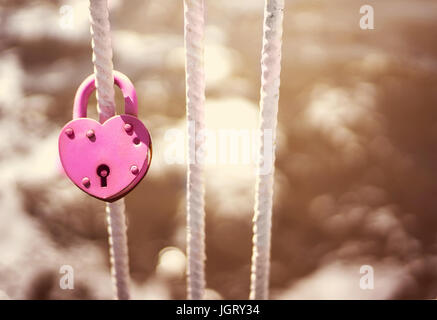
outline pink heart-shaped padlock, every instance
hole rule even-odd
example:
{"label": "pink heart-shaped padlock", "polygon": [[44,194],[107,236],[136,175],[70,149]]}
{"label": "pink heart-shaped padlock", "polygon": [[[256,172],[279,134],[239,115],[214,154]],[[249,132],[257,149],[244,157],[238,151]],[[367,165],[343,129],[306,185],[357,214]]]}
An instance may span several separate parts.
{"label": "pink heart-shaped padlock", "polygon": [[108,202],[112,202],[124,196],[134,188],[146,174],[150,165],[152,153],[150,134],[145,126],[137,117],[137,99],[134,87],[128,78],[119,72],[114,71],[114,83],[120,87],[125,99],[125,114],[113,116],[102,124],[93,119],[87,118],[87,108],[88,100],[95,87],[95,80],[93,75],[89,76],[80,86],[76,94],[73,111],[73,120],[66,124],[61,131],[59,138],[59,152],[62,165],[68,177],[82,190],[92,196]]}

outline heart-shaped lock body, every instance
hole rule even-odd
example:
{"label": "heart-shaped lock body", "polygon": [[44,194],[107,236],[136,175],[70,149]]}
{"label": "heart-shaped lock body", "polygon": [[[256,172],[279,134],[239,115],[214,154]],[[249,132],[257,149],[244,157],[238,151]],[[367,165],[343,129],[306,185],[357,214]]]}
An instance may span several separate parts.
{"label": "heart-shaped lock body", "polygon": [[95,89],[95,79],[93,74],[83,81],[76,94],[73,111],[73,119],[63,127],[59,136],[59,152],[62,165],[67,175],[81,190],[94,197],[108,202],[112,202],[124,196],[138,184],[146,174],[150,165],[152,153],[150,134],[145,126],[137,117],[137,99],[135,90],[129,79],[121,73],[114,71],[114,83],[120,87],[125,99],[125,114],[113,116],[102,124],[93,119],[87,118],[87,106],[89,97]]}

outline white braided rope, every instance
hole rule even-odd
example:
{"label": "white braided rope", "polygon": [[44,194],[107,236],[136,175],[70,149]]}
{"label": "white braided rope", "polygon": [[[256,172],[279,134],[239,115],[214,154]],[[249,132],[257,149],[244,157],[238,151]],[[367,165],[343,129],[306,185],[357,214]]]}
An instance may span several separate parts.
{"label": "white braided rope", "polygon": [[204,231],[205,225],[204,196],[204,174],[203,159],[197,151],[203,147],[204,137],[196,136],[196,132],[202,132],[205,126],[204,118],[205,85],[203,59],[204,47],[204,0],[184,0],[185,37],[184,37],[186,57],[186,102],[188,145],[187,186],[187,254],[188,258],[187,283],[188,299],[194,299],[198,300],[204,298],[205,282],[204,268],[205,260],[205,235]]}
{"label": "white braided rope", "polygon": [[[103,122],[115,114],[113,67],[112,58],[112,50],[110,34],[109,13],[107,0],[90,0],[90,14],[93,56],[94,72],[96,79],[96,85],[99,121]],[[129,274],[128,255],[124,198],[112,203],[107,203],[106,208],[110,251],[111,271],[116,298],[120,299],[129,299]]]}
{"label": "white braided rope", "polygon": [[112,54],[112,50],[110,33],[109,12],[107,4],[107,0],[90,0],[90,16],[93,54],[92,59],[94,66],[94,72],[96,79],[97,97],[99,117],[100,122],[103,122],[115,114],[114,89]]}
{"label": "white braided rope", "polygon": [[[253,235],[253,252],[252,257],[250,299],[268,299],[268,294],[270,259],[271,226],[273,195],[274,171],[277,119],[279,94],[281,61],[282,29],[284,4],[284,0],[266,0],[265,5],[263,35],[263,43],[261,63],[262,72],[261,79],[260,114],[260,133],[261,137],[258,164],[255,197]],[[265,170],[266,160],[271,164],[271,170]],[[268,154],[271,147],[266,144],[271,144],[272,155]],[[272,157],[271,161],[264,156]]]}
{"label": "white braided rope", "polygon": [[125,213],[125,205],[124,198],[112,203],[107,203],[106,208],[108,231],[110,251],[111,274],[113,281],[114,291],[117,299],[122,300],[127,300],[130,298],[129,289],[129,273],[127,237],[127,232]]}

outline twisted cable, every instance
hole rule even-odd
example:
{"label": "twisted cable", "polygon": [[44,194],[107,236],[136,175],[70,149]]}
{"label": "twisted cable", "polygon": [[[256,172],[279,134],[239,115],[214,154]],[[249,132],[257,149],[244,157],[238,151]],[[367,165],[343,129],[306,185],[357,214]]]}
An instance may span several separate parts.
{"label": "twisted cable", "polygon": [[251,274],[250,299],[268,299],[268,293],[270,263],[271,229],[273,193],[277,119],[280,81],[281,59],[282,31],[284,0],[266,0],[265,4],[263,34],[263,43],[261,63],[262,74],[261,79],[260,104],[260,147],[259,151],[255,193],[255,200],[253,224],[253,246]]}
{"label": "twisted cable", "polygon": [[[115,114],[114,86],[111,39],[110,35],[109,11],[108,9],[107,0],[90,0],[90,16],[93,54],[92,59],[94,66],[95,81],[96,85],[99,120],[102,123]],[[129,299],[129,272],[125,209],[124,197],[113,203],[107,203],[106,208],[108,231],[110,252],[111,272],[115,295],[115,299],[124,300]]]}
{"label": "twisted cable", "polygon": [[187,289],[188,299],[198,300],[204,298],[205,282],[204,268],[205,262],[205,240],[204,181],[204,161],[201,150],[204,146],[205,136],[196,135],[197,132],[202,132],[205,127],[204,112],[205,90],[204,64],[203,60],[204,48],[204,0],[184,0],[184,38],[186,58],[185,64],[186,72],[186,106],[188,141],[187,188],[187,255],[188,259],[187,280]]}
{"label": "twisted cable", "polygon": [[106,204],[107,224],[109,240],[110,254],[111,273],[114,290],[117,299],[122,300],[127,300],[130,298],[129,289],[129,273],[128,256],[127,231],[125,213],[125,205],[124,198],[123,198],[115,202]]}
{"label": "twisted cable", "polygon": [[107,4],[107,0],[90,0],[90,19],[91,25],[90,29],[92,37],[92,46],[93,52],[92,59],[94,66],[94,72],[96,79],[97,94],[96,94],[98,105],[99,118],[100,122],[103,122],[115,114],[114,89],[112,53],[112,47],[110,33],[109,12]]}

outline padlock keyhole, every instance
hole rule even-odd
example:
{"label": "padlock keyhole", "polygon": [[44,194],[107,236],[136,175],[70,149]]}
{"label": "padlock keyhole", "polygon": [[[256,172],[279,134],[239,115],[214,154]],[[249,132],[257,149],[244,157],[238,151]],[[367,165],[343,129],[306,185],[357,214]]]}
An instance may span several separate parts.
{"label": "padlock keyhole", "polygon": [[100,178],[101,183],[101,187],[107,187],[107,177],[109,176],[110,170],[108,166],[104,164],[101,165],[97,167],[97,174]]}

